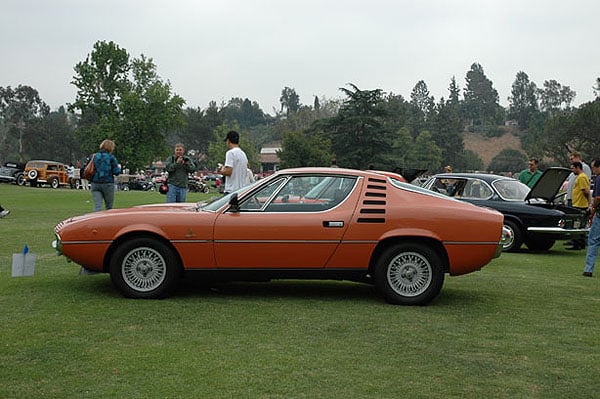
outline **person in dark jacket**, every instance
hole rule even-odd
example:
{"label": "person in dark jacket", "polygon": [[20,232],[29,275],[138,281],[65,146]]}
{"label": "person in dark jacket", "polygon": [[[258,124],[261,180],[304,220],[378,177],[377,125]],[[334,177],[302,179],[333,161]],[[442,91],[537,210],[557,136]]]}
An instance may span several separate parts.
{"label": "person in dark jacket", "polygon": [[165,163],[165,169],[168,173],[168,189],[166,203],[185,202],[188,190],[188,174],[193,173],[196,169],[194,161],[184,154],[185,150],[184,145],[180,143],[176,143],[174,150],[174,154],[167,159]]}
{"label": "person in dark jacket", "polygon": [[94,203],[94,211],[101,211],[103,201],[107,210],[113,208],[115,187],[114,176],[120,174],[121,170],[116,157],[112,154],[115,148],[115,143],[111,140],[107,139],[101,142],[99,152],[94,154],[93,159],[95,170],[91,182],[91,190]]}

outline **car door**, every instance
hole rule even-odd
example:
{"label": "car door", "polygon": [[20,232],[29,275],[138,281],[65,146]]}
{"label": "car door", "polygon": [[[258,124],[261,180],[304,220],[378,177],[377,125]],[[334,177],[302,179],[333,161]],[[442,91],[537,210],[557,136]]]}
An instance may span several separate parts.
{"label": "car door", "polygon": [[350,199],[350,195],[356,188],[357,176],[303,175],[301,176],[285,176],[260,187],[241,198],[239,210],[227,210],[218,216],[215,223],[214,236],[215,260],[219,268],[279,268],[286,269],[323,268],[340,243],[351,219],[356,205],[356,196]]}

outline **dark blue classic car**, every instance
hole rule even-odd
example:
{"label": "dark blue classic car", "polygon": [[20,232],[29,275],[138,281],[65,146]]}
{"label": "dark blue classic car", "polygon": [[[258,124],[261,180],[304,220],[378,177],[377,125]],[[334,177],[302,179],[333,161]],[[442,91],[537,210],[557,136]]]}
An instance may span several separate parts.
{"label": "dark blue classic car", "polygon": [[422,186],[457,199],[497,210],[504,215],[504,226],[512,233],[504,242],[504,251],[516,251],[524,244],[531,250],[542,251],[549,250],[554,244],[555,240],[585,238],[589,229],[589,215],[581,210],[569,207],[559,202],[561,186],[571,172],[568,168],[553,167],[546,170],[532,189],[515,179],[499,175],[476,173],[445,173],[432,176]]}

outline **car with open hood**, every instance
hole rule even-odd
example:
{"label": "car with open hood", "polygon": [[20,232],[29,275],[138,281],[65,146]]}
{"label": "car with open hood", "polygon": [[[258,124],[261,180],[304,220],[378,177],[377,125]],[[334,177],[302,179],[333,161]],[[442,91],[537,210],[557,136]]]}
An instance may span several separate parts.
{"label": "car with open hood", "polygon": [[560,188],[571,172],[568,168],[552,167],[546,169],[536,184],[531,188],[515,179],[494,174],[472,173],[443,173],[432,176],[422,187],[463,201],[497,210],[504,215],[504,226],[512,234],[504,243],[504,251],[517,251],[524,243],[530,250],[541,251],[549,250],[554,244],[556,240],[585,238],[589,230],[589,215],[585,212],[559,203]]}
{"label": "car with open hood", "polygon": [[374,284],[385,299],[392,304],[421,305],[429,303],[440,293],[446,275],[460,275],[479,270],[502,252],[503,218],[500,212],[467,204],[401,181],[399,175],[339,168],[300,168],[282,170],[249,186],[208,203],[155,204],[97,212],[68,218],[56,225],[54,246],[60,254],[91,271],[109,273],[114,286],[125,296],[135,298],[161,298],[170,294],[180,278],[195,275],[203,280],[203,285],[234,280],[260,281],[291,278],[348,280]]}

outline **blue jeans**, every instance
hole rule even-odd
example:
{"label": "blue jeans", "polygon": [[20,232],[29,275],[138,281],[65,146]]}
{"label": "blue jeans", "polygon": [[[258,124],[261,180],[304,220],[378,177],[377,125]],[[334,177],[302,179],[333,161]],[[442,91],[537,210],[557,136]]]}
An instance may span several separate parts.
{"label": "blue jeans", "polygon": [[596,213],[593,218],[589,233],[588,234],[588,246],[587,250],[585,263],[585,267],[584,271],[590,273],[594,271],[595,265],[596,260],[600,246],[600,216]]}
{"label": "blue jeans", "polygon": [[168,185],[169,189],[167,193],[167,196],[166,203],[185,202],[186,200],[186,196],[188,191],[188,187],[179,187],[169,183]]}
{"label": "blue jeans", "polygon": [[115,183],[95,183],[91,182],[91,191],[93,199],[95,212],[101,210],[103,201],[104,201],[106,210],[113,208],[114,199]]}

